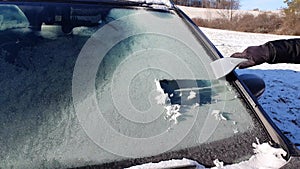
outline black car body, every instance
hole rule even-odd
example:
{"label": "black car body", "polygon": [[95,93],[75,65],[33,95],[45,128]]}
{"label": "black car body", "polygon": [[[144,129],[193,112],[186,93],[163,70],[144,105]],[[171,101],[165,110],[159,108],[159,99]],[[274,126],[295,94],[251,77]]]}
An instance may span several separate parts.
{"label": "black car body", "polygon": [[[214,166],[213,161],[218,158],[228,164],[238,163],[249,158],[253,153],[251,145],[258,139],[262,142],[269,142],[272,146],[283,148],[287,153],[285,159],[289,161],[286,168],[299,166],[299,151],[279,130],[265,113],[249,90],[234,72],[230,74],[224,79],[216,80],[209,64],[222,56],[195,24],[180,10],[170,2],[164,1],[116,1],[94,0],[86,1],[69,0],[63,1],[1,1],[0,6],[1,23],[0,28],[1,90],[0,111],[0,168],[122,168],[145,163],[171,159],[186,158],[193,159],[206,166]],[[159,84],[167,99],[165,103],[159,102],[157,84]],[[180,106],[180,111],[174,110],[170,115],[166,109]],[[221,113],[222,117],[218,119],[212,112]]]}

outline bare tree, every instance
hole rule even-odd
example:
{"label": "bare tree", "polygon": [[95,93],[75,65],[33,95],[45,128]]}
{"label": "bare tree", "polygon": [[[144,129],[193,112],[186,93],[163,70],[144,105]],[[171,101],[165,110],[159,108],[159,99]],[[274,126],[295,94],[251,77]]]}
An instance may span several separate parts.
{"label": "bare tree", "polygon": [[239,0],[217,0],[216,3],[216,8],[219,9],[229,9],[233,10],[234,9],[238,9],[240,8],[240,4]]}
{"label": "bare tree", "polygon": [[240,4],[239,0],[217,0],[216,3],[216,8],[219,9],[223,9],[218,12],[218,13],[225,18],[230,20],[231,21],[232,21],[234,12],[234,10],[236,10],[240,8]]}
{"label": "bare tree", "polygon": [[229,10],[239,9],[240,5],[240,1],[238,0],[173,0],[174,3],[179,5],[192,6],[206,8],[226,9]]}

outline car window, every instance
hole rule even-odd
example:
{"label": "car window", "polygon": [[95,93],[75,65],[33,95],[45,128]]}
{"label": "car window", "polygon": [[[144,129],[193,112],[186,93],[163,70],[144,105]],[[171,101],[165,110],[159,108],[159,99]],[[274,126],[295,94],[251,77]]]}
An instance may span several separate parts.
{"label": "car window", "polygon": [[[116,6],[44,3],[32,4],[34,3],[11,4],[3,3],[0,8],[6,11],[5,15],[0,15],[1,23],[19,22],[15,18],[20,18],[27,23],[13,29],[1,29],[0,52],[0,75],[1,79],[0,98],[0,151],[0,168],[5,168],[74,167],[101,164],[134,158],[148,157],[164,153],[177,152],[182,153],[171,153],[170,157],[188,156],[194,152],[200,163],[209,164],[208,159],[204,159],[208,154],[213,158],[224,157],[224,152],[235,151],[235,146],[248,147],[257,137],[263,141],[267,140],[263,130],[233,86],[224,79],[215,80],[210,64],[212,53],[184,21],[174,11],[162,8],[144,7],[137,8]],[[252,151],[248,149],[226,157],[229,163],[241,161],[251,156]],[[231,140],[238,140],[233,144]]]}
{"label": "car window", "polygon": [[29,24],[27,19],[23,13],[17,6],[13,5],[0,5],[0,30],[3,31],[9,29],[15,28],[19,28],[28,27]]}

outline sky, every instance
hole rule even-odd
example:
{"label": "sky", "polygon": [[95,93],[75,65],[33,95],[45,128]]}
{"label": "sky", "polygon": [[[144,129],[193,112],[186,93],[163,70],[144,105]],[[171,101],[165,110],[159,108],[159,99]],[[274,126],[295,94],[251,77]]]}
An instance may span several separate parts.
{"label": "sky", "polygon": [[243,10],[252,10],[257,8],[261,10],[272,10],[281,9],[282,7],[286,7],[286,5],[283,1],[285,0],[240,0],[241,8]]}

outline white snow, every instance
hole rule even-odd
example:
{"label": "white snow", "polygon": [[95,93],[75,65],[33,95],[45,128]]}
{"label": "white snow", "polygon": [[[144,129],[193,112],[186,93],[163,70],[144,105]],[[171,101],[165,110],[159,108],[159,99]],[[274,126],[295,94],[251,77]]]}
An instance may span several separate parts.
{"label": "white snow", "polygon": [[219,110],[213,110],[211,114],[211,115],[215,116],[216,120],[222,121],[220,120],[222,120],[226,121],[227,119],[228,118],[224,117],[223,113]]}
{"label": "white snow", "polygon": [[185,158],[181,159],[174,159],[166,161],[162,161],[158,163],[149,163],[137,166],[133,166],[128,168],[129,169],[158,169],[167,168],[178,167],[182,167],[192,165],[197,166],[197,169],[202,169],[206,168],[199,164],[195,161],[188,159]]}
{"label": "white snow", "polygon": [[[249,160],[240,162],[240,163],[229,165],[225,165],[224,167],[224,163],[218,159],[217,159],[213,161],[216,166],[211,168],[212,169],[263,169],[261,168],[270,169],[277,169],[281,167],[287,163],[287,161],[281,157],[286,155],[286,153],[283,149],[279,148],[274,148],[272,147],[267,143],[260,144],[258,141],[257,143],[253,143],[254,153],[256,153],[252,156],[251,156]],[[129,168],[132,169],[146,169],[169,168],[173,167],[184,166],[193,165],[197,167],[197,169],[205,169],[205,167],[197,162],[192,160],[186,159],[185,158],[181,160],[175,160],[175,159],[167,161],[162,161],[158,163],[151,163],[135,166]]]}
{"label": "white snow", "polygon": [[129,0],[135,2],[139,2],[144,3],[142,2],[146,3],[150,3],[149,4],[151,3],[156,4],[163,4],[167,6],[171,6],[171,2],[168,0]]}
{"label": "white snow", "polygon": [[174,121],[175,124],[178,124],[178,120],[177,118],[182,115],[179,111],[180,109],[180,105],[176,104],[172,105],[165,106],[166,111],[167,110],[166,114],[165,119],[169,119],[169,121]]}
{"label": "white snow", "polygon": [[196,98],[196,92],[192,91],[190,91],[189,96],[187,98],[188,100],[192,100],[192,99]]}
{"label": "white snow", "polygon": [[157,104],[162,105],[164,105],[168,103],[170,99],[169,98],[167,93],[166,95],[160,85],[159,80],[155,79],[154,81],[156,86],[156,89],[159,94],[159,95],[155,97],[155,99],[157,102]]}
{"label": "white snow", "polygon": [[160,83],[158,79],[156,79],[154,80],[156,87],[157,91],[161,93],[164,93],[163,89],[161,87]]}
{"label": "white snow", "polygon": [[200,106],[200,104],[198,103],[195,103],[195,105],[194,103],[192,107],[193,109]]}
{"label": "white snow", "polygon": [[263,168],[272,169],[277,169],[281,167],[287,163],[288,162],[281,157],[286,155],[286,153],[283,149],[277,148],[273,148],[267,143],[260,144],[258,143],[253,143],[254,151],[255,155],[252,156],[248,161],[244,161],[237,164],[227,165],[229,166],[224,166],[223,162],[220,162],[217,158],[213,163],[217,166],[212,168],[213,169],[259,169]]}
{"label": "white snow", "polygon": [[239,132],[237,128],[234,128],[233,131],[235,134]]}
{"label": "white snow", "polygon": [[229,11],[231,10],[218,9],[200,8],[192,7],[182,6],[176,5],[191,18],[197,18],[206,19],[210,20],[220,18],[230,18],[232,13],[232,15],[233,17],[248,14],[252,14],[250,15],[256,16],[263,13],[272,14],[284,15],[283,11],[279,10],[271,11],[257,11],[239,10],[235,10]]}
{"label": "white snow", "polygon": [[174,121],[174,124],[178,124],[178,117],[182,115],[179,111],[180,111],[180,105],[178,104],[170,104],[170,97],[169,99],[168,94],[165,94],[163,89],[161,87],[159,80],[155,79],[154,81],[156,86],[156,89],[159,94],[159,95],[155,97],[155,99],[159,105],[163,105],[166,110],[166,114],[165,119],[170,121]]}

